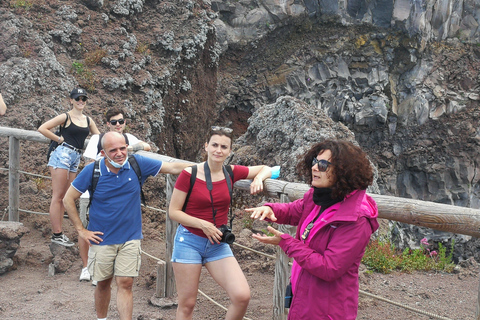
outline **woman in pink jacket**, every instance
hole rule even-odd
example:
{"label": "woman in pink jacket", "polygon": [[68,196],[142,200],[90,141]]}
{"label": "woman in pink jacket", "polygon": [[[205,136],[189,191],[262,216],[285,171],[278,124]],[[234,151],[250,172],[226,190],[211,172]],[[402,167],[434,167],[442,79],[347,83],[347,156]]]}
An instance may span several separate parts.
{"label": "woman in pink jacket", "polygon": [[378,227],[377,217],[378,213],[375,201],[364,191],[373,181],[373,170],[364,152],[358,147],[347,141],[326,140],[313,146],[307,153],[297,167],[300,173],[308,179],[312,187],[303,198],[290,203],[268,203],[263,206],[246,210],[251,213],[252,218],[297,226],[296,238],[280,232],[269,226],[268,230],[273,236],[255,234],[253,237],[264,243],[279,245],[286,254],[294,260],[291,272],[291,285],[293,293],[288,319],[350,320],[356,319],[358,306],[358,269],[371,235]]}

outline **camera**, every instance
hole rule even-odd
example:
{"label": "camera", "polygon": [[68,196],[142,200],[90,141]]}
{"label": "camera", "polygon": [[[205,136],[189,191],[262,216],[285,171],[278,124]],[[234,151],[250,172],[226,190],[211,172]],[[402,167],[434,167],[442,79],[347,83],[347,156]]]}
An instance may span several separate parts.
{"label": "camera", "polygon": [[223,225],[219,227],[219,229],[222,233],[222,237],[220,241],[220,242],[224,242],[228,244],[232,244],[235,240],[235,236],[232,232],[231,227],[230,229],[227,225]]}

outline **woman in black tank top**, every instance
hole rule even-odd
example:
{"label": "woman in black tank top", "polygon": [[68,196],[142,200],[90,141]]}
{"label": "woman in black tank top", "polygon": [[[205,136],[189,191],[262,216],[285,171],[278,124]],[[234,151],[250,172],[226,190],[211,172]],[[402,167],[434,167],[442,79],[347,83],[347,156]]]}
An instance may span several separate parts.
{"label": "woman in black tank top", "polygon": [[[49,213],[53,233],[51,239],[52,242],[65,246],[73,246],[74,244],[63,234],[62,225],[65,209],[63,205],[63,198],[72,181],[76,176],[81,154],[85,140],[89,134],[98,134],[100,133],[94,121],[83,114],[88,96],[86,90],[79,88],[75,88],[70,94],[70,102],[73,108],[66,113],[57,116],[41,125],[37,130],[51,140],[58,142],[58,147],[51,153],[48,164],[51,173],[52,181],[52,198]],[[58,126],[63,127],[60,135],[57,135],[51,130]]]}

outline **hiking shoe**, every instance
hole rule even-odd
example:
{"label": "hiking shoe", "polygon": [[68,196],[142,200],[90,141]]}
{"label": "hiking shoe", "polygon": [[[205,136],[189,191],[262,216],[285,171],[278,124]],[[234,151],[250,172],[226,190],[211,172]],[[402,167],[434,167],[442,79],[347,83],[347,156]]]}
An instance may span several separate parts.
{"label": "hiking shoe", "polygon": [[89,272],[87,267],[83,268],[82,267],[82,271],[80,277],[79,276],[79,281],[90,281],[91,277],[90,273]]}
{"label": "hiking shoe", "polygon": [[63,233],[59,236],[52,235],[51,240],[51,242],[67,247],[75,246],[74,245],[74,243],[70,241],[68,237],[64,234]]}
{"label": "hiking shoe", "polygon": [[92,280],[92,284],[93,286],[97,286],[97,281],[96,280]]}

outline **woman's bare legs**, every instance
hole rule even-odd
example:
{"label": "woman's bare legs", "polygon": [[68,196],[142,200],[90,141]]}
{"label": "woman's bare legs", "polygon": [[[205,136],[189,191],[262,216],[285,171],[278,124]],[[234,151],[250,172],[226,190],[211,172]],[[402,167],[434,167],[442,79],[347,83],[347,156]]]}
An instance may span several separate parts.
{"label": "woman's bare legs", "polygon": [[207,263],[205,266],[213,278],[227,293],[231,301],[231,304],[228,309],[225,319],[228,320],[240,320],[245,316],[250,299],[250,289],[247,281],[237,261],[234,257],[230,257]]}
{"label": "woman's bare legs", "polygon": [[178,295],[178,305],[176,315],[176,320],[185,320],[192,319],[193,315],[193,312],[196,302],[199,282],[202,266],[201,264],[194,264],[174,263],[172,264],[175,276],[177,293]]}
{"label": "woman's bare legs", "polygon": [[52,196],[49,213],[53,233],[58,233],[62,232],[62,228],[63,218],[65,213],[65,209],[63,205],[63,198],[72,181],[73,181],[76,176],[76,173],[63,169],[50,167],[50,169],[52,180]]}

